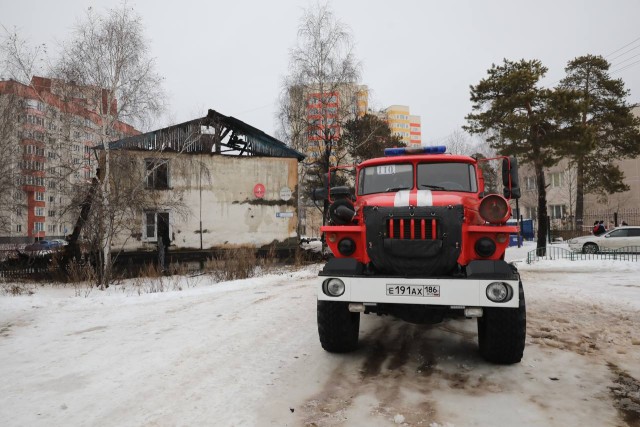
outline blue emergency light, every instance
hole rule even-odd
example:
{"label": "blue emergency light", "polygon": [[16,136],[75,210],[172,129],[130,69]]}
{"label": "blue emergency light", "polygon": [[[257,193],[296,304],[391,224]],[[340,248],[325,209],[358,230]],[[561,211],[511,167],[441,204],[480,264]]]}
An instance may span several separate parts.
{"label": "blue emergency light", "polygon": [[444,154],[446,151],[446,146],[421,146],[419,147],[406,147],[388,148],[384,149],[384,156],[396,156],[412,154]]}

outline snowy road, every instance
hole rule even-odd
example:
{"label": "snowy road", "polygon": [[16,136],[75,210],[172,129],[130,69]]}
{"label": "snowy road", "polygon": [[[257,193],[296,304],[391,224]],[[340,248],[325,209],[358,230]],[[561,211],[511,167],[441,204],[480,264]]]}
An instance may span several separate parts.
{"label": "snowy road", "polygon": [[449,321],[436,326],[410,325],[387,317],[363,316],[361,323],[361,348],[349,355],[332,355],[321,350],[316,333],[314,281],[318,266],[294,272],[211,286],[204,278],[174,279],[161,285],[175,291],[139,294],[133,286],[77,297],[73,289],[41,289],[31,297],[0,297],[0,425],[7,426],[193,426],[197,425],[302,426],[518,426],[640,426],[640,263],[609,262],[598,265],[557,261],[521,266],[528,307],[528,336],[523,363],[506,367],[488,365],[477,356],[475,321]]}

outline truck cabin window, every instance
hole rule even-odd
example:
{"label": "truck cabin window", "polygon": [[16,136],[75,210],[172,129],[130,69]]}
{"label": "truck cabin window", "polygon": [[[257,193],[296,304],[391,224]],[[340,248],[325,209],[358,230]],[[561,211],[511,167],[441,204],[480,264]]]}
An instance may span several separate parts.
{"label": "truck cabin window", "polygon": [[472,164],[465,163],[422,163],[417,166],[417,189],[426,189],[434,191],[450,191],[477,192],[477,182],[475,170]]}
{"label": "truck cabin window", "polygon": [[375,193],[393,192],[402,190],[413,189],[413,166],[410,164],[386,164],[384,165],[374,166],[363,168],[360,172],[358,187],[358,194],[363,195]]}

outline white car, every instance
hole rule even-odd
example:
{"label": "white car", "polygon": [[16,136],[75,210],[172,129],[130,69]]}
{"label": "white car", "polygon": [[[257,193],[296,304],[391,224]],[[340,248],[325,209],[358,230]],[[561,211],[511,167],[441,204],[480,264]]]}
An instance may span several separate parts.
{"label": "white car", "polygon": [[626,247],[631,252],[640,252],[640,227],[636,226],[623,226],[611,230],[599,236],[591,235],[571,239],[567,242],[572,250],[584,253],[597,253],[603,251],[607,251],[618,250]]}

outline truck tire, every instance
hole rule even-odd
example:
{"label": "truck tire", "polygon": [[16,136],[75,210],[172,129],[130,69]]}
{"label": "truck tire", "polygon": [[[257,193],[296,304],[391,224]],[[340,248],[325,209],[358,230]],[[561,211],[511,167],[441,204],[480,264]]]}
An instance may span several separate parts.
{"label": "truck tire", "polygon": [[319,336],[321,344],[324,350],[334,353],[341,353],[350,352],[356,350],[358,345],[360,314],[357,312],[353,313],[349,311],[347,302],[324,301],[318,300],[317,305],[317,319]]}
{"label": "truck tire", "polygon": [[478,318],[478,337],[480,353],[483,358],[489,362],[499,364],[512,364],[521,362],[525,345],[526,331],[526,309],[524,293],[521,281],[519,287],[519,308],[485,308],[483,316]]}

